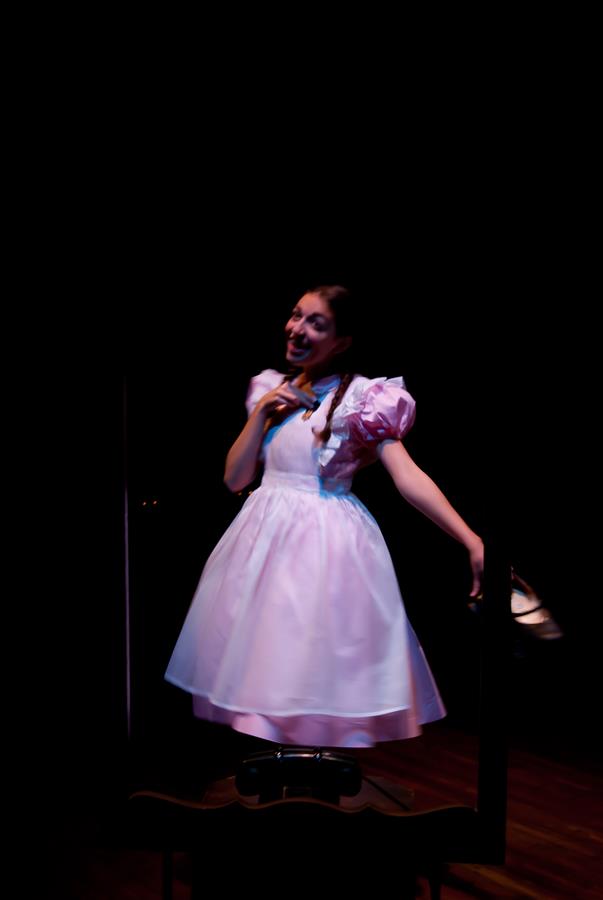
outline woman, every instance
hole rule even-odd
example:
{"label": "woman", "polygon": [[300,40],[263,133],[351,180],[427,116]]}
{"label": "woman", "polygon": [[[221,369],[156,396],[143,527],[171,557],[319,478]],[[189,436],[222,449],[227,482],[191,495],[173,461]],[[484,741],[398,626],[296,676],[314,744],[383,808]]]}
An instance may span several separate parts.
{"label": "woman", "polygon": [[425,656],[405,612],[391,558],[374,517],[350,490],[354,471],[380,458],[402,496],[467,548],[473,576],[472,597],[480,592],[484,546],[432,481],[412,460],[400,441],[413,424],[415,405],[401,378],[367,378],[348,370],[345,358],[353,343],[352,301],[342,286],[321,286],[302,295],[286,326],[288,375],[269,369],[252,378],[247,397],[248,421],[226,456],[225,484],[236,493],[253,481],[261,464],[265,467],[261,486],[251,494],[209,558],[166,673],[167,680],[193,694],[195,715],[275,742],[347,747],[369,747],[380,741],[408,738],[421,734],[421,725],[443,717],[446,713]]}

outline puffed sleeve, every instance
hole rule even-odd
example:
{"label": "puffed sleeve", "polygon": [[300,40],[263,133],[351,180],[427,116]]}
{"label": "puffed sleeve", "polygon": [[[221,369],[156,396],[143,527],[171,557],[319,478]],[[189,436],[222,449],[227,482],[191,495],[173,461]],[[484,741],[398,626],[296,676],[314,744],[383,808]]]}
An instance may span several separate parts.
{"label": "puffed sleeve", "polygon": [[356,402],[352,404],[347,423],[351,433],[359,443],[366,445],[388,439],[402,439],[412,427],[415,417],[415,400],[406,389],[402,376],[394,378],[363,379],[357,387]]}
{"label": "puffed sleeve", "polygon": [[268,392],[278,386],[284,380],[284,375],[273,369],[265,369],[257,375],[253,376],[250,381],[245,402],[248,415],[250,415],[260,398]]}

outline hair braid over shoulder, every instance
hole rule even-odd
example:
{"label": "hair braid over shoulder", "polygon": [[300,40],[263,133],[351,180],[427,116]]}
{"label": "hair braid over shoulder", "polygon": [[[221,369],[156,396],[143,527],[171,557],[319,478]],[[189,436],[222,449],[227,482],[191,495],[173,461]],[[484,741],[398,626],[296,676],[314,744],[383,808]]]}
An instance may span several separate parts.
{"label": "hair braid over shoulder", "polygon": [[323,443],[327,442],[331,434],[331,424],[334,413],[342,399],[353,378],[353,373],[346,373],[341,375],[341,379],[332,401],[327,417],[324,429],[317,435]]}

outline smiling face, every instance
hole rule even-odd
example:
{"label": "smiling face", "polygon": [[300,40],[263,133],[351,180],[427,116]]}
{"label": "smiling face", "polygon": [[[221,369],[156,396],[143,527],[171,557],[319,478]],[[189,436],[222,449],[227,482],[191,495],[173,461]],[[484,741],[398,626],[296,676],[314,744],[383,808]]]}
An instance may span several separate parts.
{"label": "smiling face", "polygon": [[348,347],[351,339],[341,336],[337,336],[335,318],[328,302],[317,293],[307,293],[297,303],[285,328],[288,339],[286,354],[286,359],[291,365],[301,367],[308,373],[317,373],[328,368],[328,364],[335,355]]}

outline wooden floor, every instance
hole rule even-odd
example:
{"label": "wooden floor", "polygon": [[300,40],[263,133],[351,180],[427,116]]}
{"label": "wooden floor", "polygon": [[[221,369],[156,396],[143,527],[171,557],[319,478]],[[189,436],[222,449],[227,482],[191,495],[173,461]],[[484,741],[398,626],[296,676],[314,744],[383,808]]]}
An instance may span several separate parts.
{"label": "wooden floor", "polygon": [[[517,740],[509,749],[507,840],[506,865],[500,866],[449,865],[445,875],[442,896],[448,898],[490,897],[588,900],[603,897],[603,781],[593,760],[579,753],[557,760],[525,748]],[[474,805],[476,793],[475,779],[478,741],[474,737],[436,725],[419,738],[385,750],[371,751],[383,771],[408,771],[415,794],[414,810],[418,810],[456,801]],[[429,896],[425,887],[421,896]]]}
{"label": "wooden floor", "polygon": [[[527,745],[525,740],[511,738],[509,752],[507,854],[505,866],[491,866],[450,864],[444,871],[441,896],[447,900],[458,898],[521,898],[591,900],[603,897],[603,829],[602,778],[595,759],[583,751],[550,752]],[[156,852],[120,848],[100,839],[94,812],[81,806],[75,815],[66,817],[52,837],[48,858],[43,861],[43,880],[52,885],[43,896],[74,900],[161,900],[161,855]],[[477,737],[442,721],[428,726],[420,737],[407,741],[384,744],[372,750],[359,751],[364,773],[382,774],[414,790],[414,812],[445,804],[476,804]],[[174,900],[184,900],[190,896],[190,861],[185,854],[175,854]],[[418,875],[416,897],[430,897],[426,878]]]}

